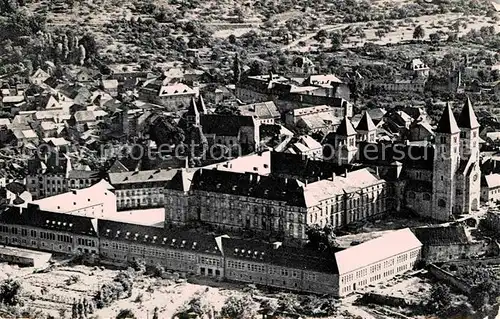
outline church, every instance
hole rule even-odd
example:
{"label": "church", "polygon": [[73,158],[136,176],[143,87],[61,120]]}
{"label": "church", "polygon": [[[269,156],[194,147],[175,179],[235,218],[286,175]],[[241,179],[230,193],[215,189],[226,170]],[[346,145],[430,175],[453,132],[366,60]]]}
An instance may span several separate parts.
{"label": "church", "polygon": [[341,165],[357,164],[374,168],[382,178],[393,183],[398,210],[407,209],[421,216],[441,221],[453,220],[457,216],[471,213],[479,209],[480,192],[479,123],[473,109],[471,101],[467,98],[457,118],[454,114],[449,102],[434,130],[434,143],[426,145],[407,143],[383,142],[375,143],[373,137],[376,133],[377,128],[366,111],[360,123],[355,128],[347,117],[343,120],[336,132],[327,136],[324,142],[324,155]]}

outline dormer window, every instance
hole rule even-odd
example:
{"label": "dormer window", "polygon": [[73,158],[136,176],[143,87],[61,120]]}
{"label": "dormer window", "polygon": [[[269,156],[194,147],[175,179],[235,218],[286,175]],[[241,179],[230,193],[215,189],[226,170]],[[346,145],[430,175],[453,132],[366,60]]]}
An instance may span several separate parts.
{"label": "dormer window", "polygon": [[234,250],[235,254],[237,254],[238,253],[238,249],[236,247]]}
{"label": "dormer window", "polygon": [[243,248],[241,251],[242,254],[245,254],[245,250]]}
{"label": "dormer window", "polygon": [[46,224],[49,224],[51,222],[48,220],[46,220]]}

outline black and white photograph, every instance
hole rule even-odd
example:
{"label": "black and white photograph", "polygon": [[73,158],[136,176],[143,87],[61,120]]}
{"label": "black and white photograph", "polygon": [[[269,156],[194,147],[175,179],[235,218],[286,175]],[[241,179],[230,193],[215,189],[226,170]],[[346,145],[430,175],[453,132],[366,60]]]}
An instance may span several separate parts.
{"label": "black and white photograph", "polygon": [[0,319],[500,319],[500,0],[0,0]]}

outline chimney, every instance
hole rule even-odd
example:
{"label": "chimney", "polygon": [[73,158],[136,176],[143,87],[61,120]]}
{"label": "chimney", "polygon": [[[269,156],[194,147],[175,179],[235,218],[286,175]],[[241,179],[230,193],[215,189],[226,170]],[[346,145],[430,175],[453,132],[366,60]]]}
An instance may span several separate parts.
{"label": "chimney", "polygon": [[336,176],[335,172],[333,172],[332,175],[332,181],[334,181]]}
{"label": "chimney", "polygon": [[249,174],[249,179],[251,183],[253,180],[253,175],[251,174]]}
{"label": "chimney", "polygon": [[317,181],[320,181],[321,179],[321,177],[319,175],[317,178]]}
{"label": "chimney", "polygon": [[285,180],[285,184],[288,184],[288,178],[285,178],[284,182]]}
{"label": "chimney", "polygon": [[256,174],[256,181],[259,182],[260,180],[260,175]]}
{"label": "chimney", "polygon": [[376,170],[376,176],[379,177],[380,177],[379,172],[379,168],[377,165]]}

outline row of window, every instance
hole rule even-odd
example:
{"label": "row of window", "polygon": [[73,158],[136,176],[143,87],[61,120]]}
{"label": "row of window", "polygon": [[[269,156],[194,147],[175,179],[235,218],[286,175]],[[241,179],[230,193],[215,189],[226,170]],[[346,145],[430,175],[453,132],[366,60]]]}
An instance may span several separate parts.
{"label": "row of window", "polygon": [[163,193],[162,189],[158,188],[150,188],[146,189],[134,189],[123,191],[117,191],[116,194],[117,197],[128,196],[135,196],[146,195],[159,194],[163,194]]}

